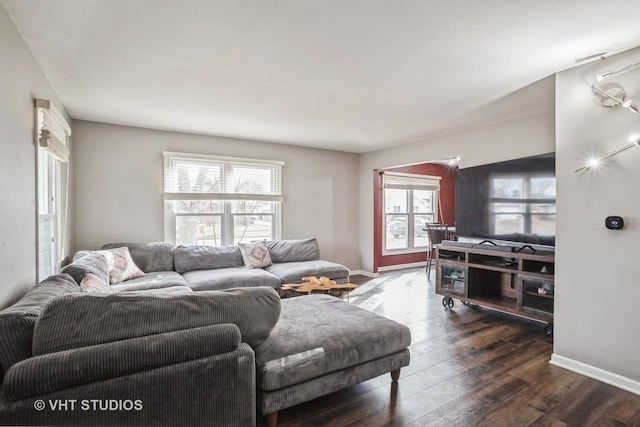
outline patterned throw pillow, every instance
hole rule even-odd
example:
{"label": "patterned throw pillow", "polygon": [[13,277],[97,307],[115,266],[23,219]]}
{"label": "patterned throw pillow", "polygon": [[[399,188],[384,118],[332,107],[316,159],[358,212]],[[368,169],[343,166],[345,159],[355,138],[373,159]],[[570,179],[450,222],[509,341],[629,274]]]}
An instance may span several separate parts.
{"label": "patterned throw pillow", "polygon": [[103,281],[97,276],[91,273],[87,273],[83,278],[80,284],[81,292],[94,293],[113,293],[118,292],[108,284]]}
{"label": "patterned throw pillow", "polygon": [[128,247],[122,247],[107,250],[95,251],[95,252],[103,255],[106,257],[109,268],[109,280],[110,284],[116,284],[126,280],[132,279],[144,276],[145,274],[134,262],[131,257]]}
{"label": "patterned throw pillow", "polygon": [[265,241],[258,241],[247,244],[240,243],[238,244],[244,261],[245,267],[250,268],[260,268],[268,266],[272,264],[271,258]]}

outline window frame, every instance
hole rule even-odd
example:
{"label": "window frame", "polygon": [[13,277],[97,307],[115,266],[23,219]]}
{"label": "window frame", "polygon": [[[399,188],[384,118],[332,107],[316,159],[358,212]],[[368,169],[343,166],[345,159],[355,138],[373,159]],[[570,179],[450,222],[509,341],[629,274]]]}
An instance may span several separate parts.
{"label": "window frame", "polygon": [[[66,244],[68,199],[69,195],[69,152],[71,129],[63,115],[49,100],[35,99],[35,139],[36,151],[35,156],[36,178],[36,279],[40,281],[57,272],[61,267],[65,254]],[[48,223],[48,233],[44,233],[44,223]],[[43,241],[46,237],[50,241]]]}
{"label": "window frame", "polygon": [[[385,171],[383,175],[382,198],[382,256],[416,253],[425,251],[428,245],[420,246],[416,246],[415,241],[415,220],[416,216],[426,216],[431,215],[434,221],[438,218],[439,206],[439,184],[441,177],[437,176],[397,173]],[[391,249],[387,248],[388,220],[390,216],[405,216],[405,232],[406,246],[395,249]],[[406,212],[387,212],[387,202],[386,191],[391,189],[406,190]],[[430,213],[416,212],[414,204],[414,190],[431,191],[432,208]]]}
{"label": "window frame", "polygon": [[[185,153],[163,152],[165,162],[164,166],[165,182],[164,196],[165,212],[164,218],[165,240],[174,243],[178,242],[177,232],[178,228],[177,223],[179,217],[197,216],[201,217],[220,218],[220,235],[210,239],[196,239],[195,245],[199,241],[210,246],[236,245],[236,218],[256,216],[263,217],[270,217],[271,234],[270,239],[277,240],[281,238],[282,232],[282,169],[285,162],[268,160],[228,157]],[[196,192],[192,193],[177,191],[175,174],[177,170],[176,166],[177,162],[200,164],[204,167],[220,165],[221,169],[217,192]],[[239,192],[231,186],[235,178],[234,173],[234,168],[246,168],[255,170],[264,169],[269,170],[271,174],[269,181],[271,189],[263,193],[251,193]],[[219,212],[173,212],[174,201],[216,201],[220,207]],[[234,202],[271,202],[271,211],[254,215],[250,212],[234,212]],[[212,239],[214,244],[209,243]]]}
{"label": "window frame", "polygon": [[[37,148],[38,164],[38,199],[37,216],[38,220],[37,235],[37,250],[38,254],[37,269],[38,281],[42,281],[51,274],[55,274],[60,267],[61,261],[58,256],[60,252],[60,215],[58,207],[61,191],[59,187],[60,179],[60,166],[53,156],[40,146]],[[49,233],[44,233],[44,225],[48,224]],[[45,236],[49,241],[44,241]]]}

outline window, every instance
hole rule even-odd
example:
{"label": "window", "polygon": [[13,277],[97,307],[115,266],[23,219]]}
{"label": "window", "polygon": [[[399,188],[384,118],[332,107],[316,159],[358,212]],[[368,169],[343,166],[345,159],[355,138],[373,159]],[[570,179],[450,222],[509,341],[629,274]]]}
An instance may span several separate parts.
{"label": "window", "polygon": [[279,239],[281,235],[281,208],[282,200],[281,179],[283,162],[243,159],[164,152],[165,238],[177,244],[188,245],[207,245],[214,246],[229,245],[263,239],[270,240]]}
{"label": "window", "polygon": [[438,209],[439,177],[385,172],[383,176],[383,192],[384,216],[383,225],[384,247],[386,252],[399,251],[409,251],[413,249],[424,248],[428,246],[428,238],[425,230],[425,223],[436,222]]}
{"label": "window", "polygon": [[36,100],[37,138],[37,180],[38,190],[37,213],[38,223],[37,236],[37,272],[38,280],[42,280],[58,271],[65,252],[65,244],[67,209],[69,146],[70,128],[63,116],[48,100]]}
{"label": "window", "polygon": [[491,233],[496,235],[518,233],[535,234],[545,236],[555,236],[555,185],[556,181],[554,175],[533,173],[531,174],[491,174],[490,179],[489,199]]}

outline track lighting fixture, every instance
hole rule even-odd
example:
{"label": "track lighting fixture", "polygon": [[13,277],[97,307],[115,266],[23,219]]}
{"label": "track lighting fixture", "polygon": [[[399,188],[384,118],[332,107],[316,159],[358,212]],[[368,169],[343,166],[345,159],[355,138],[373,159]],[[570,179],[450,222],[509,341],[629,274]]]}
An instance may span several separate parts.
{"label": "track lighting fixture", "polygon": [[635,146],[640,146],[640,135],[634,133],[629,139],[630,144],[628,144],[601,157],[596,157],[588,159],[586,163],[581,167],[575,170],[574,172],[582,174],[588,170],[597,168],[601,165],[603,161],[607,159],[623,152]]}

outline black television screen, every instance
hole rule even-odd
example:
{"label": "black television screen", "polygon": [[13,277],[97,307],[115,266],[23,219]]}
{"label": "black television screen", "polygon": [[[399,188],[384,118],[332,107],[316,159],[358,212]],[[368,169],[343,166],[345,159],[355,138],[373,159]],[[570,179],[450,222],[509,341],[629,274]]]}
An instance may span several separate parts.
{"label": "black television screen", "polygon": [[461,240],[468,238],[504,241],[551,246],[555,246],[556,187],[555,172],[555,153],[541,155],[461,169],[456,173],[456,233]]}

